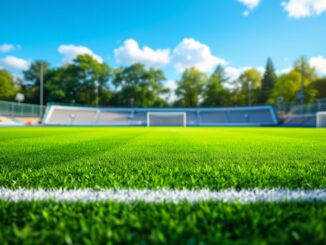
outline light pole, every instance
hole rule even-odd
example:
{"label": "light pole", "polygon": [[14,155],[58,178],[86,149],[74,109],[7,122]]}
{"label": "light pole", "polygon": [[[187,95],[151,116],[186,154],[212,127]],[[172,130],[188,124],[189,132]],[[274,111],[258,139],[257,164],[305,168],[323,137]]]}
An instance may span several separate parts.
{"label": "light pole", "polygon": [[251,92],[252,88],[252,81],[248,81],[248,105],[251,106],[252,102],[252,97],[251,99],[252,95],[252,90]]}
{"label": "light pole", "polygon": [[40,116],[42,119],[43,109],[43,72],[44,74],[43,68],[43,64],[41,61],[40,66]]}
{"label": "light pole", "polygon": [[304,75],[305,75],[304,72],[304,63],[302,59],[301,62],[301,95],[300,102],[301,100],[301,105],[303,105],[304,101],[304,96],[305,98],[304,93],[304,78],[305,80]]}
{"label": "light pole", "polygon": [[304,114],[304,98],[305,100],[304,87],[305,71],[304,72],[305,67],[304,66],[304,61],[302,57],[301,62],[301,89],[299,93],[298,92],[298,97],[300,101],[301,107],[301,114]]}
{"label": "light pole", "polygon": [[96,108],[98,105],[98,99],[99,87],[99,83],[96,79],[95,83],[96,89],[95,87],[96,99]]}

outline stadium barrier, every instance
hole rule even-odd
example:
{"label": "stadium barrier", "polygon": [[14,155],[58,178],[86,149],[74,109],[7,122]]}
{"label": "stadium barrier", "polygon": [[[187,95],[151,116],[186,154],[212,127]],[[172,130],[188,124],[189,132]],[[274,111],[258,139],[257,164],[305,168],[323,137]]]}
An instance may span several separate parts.
{"label": "stadium barrier", "polygon": [[320,99],[314,103],[306,104],[295,104],[291,103],[278,105],[277,107],[278,113],[284,114],[299,115],[311,114],[315,114],[320,111],[326,111],[326,99]]}
{"label": "stadium barrier", "polygon": [[47,106],[42,106],[38,105],[21,103],[12,102],[4,101],[0,101],[0,115],[2,115],[10,117],[40,117],[44,114],[46,107]]}
{"label": "stadium barrier", "polygon": [[50,105],[47,109],[43,121],[44,125],[91,125],[124,126],[273,126],[278,125],[278,118],[275,110],[273,106],[260,106],[244,107],[222,108],[108,108],[88,107],[70,106]]}
{"label": "stadium barrier", "polygon": [[281,119],[283,125],[288,126],[297,126],[316,127],[317,121],[317,113],[321,111],[326,111],[326,99],[320,99],[315,102],[316,103],[306,104],[283,104],[278,106],[278,114]]}
{"label": "stadium barrier", "polygon": [[16,126],[31,125],[35,125],[40,123],[40,120],[44,114],[45,110],[46,107],[44,106],[35,105],[31,104],[19,103],[4,101],[0,101],[0,126]]}

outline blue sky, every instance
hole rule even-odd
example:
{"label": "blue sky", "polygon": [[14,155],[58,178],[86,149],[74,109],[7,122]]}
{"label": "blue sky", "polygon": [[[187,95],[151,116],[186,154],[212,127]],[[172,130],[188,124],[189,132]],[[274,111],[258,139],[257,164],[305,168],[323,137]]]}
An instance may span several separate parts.
{"label": "blue sky", "polygon": [[208,73],[219,63],[224,65],[230,75],[234,77],[247,67],[264,68],[267,57],[271,57],[279,71],[289,68],[295,59],[302,55],[306,55],[321,74],[326,75],[326,0],[239,0],[129,0],[113,1],[87,0],[72,1],[2,0],[0,20],[0,67],[7,68],[17,74],[32,61],[36,59],[47,59],[54,67],[69,61],[78,53],[89,53],[101,61],[105,61],[114,67],[140,62],[164,69],[168,80],[177,80],[184,69],[190,66],[195,66]]}

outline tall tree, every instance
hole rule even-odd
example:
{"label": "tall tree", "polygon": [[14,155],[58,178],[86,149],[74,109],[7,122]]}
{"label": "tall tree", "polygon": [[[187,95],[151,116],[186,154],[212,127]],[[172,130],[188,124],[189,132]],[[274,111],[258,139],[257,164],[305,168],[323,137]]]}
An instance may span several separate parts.
{"label": "tall tree", "polygon": [[248,69],[243,72],[238,79],[236,83],[237,84],[236,88],[234,92],[234,101],[236,105],[240,105],[257,104],[259,101],[260,91],[261,93],[262,77],[261,72],[256,69]]}
{"label": "tall tree", "polygon": [[311,102],[314,98],[316,94],[316,91],[310,90],[309,89],[309,85],[314,81],[318,79],[318,77],[315,68],[310,65],[309,62],[306,57],[303,56],[301,57],[295,61],[294,66],[294,70],[298,72],[300,74],[301,78],[300,97],[302,98],[296,98],[304,102]]}
{"label": "tall tree", "polygon": [[69,97],[69,95],[73,88],[66,83],[67,79],[69,79],[69,74],[67,71],[65,65],[64,67],[60,67],[56,69],[54,69],[48,70],[45,81],[46,81],[44,87],[45,94],[44,95],[45,102],[62,102],[69,103],[73,102]]}
{"label": "tall tree", "polygon": [[15,86],[15,82],[14,78],[10,72],[6,70],[0,69],[0,100],[10,100],[14,99],[15,95],[18,91],[19,90],[17,86]]}
{"label": "tall tree", "polygon": [[326,78],[320,78],[308,85],[308,91],[311,90],[311,89],[316,91],[316,97],[317,99],[321,99],[326,98]]}
{"label": "tall tree", "polygon": [[113,83],[118,91],[116,93],[113,99],[113,104],[121,106],[136,106],[145,107],[165,105],[165,101],[160,97],[168,92],[163,86],[163,82],[165,78],[163,71],[152,68],[147,69],[143,64],[135,64],[128,67],[124,68],[117,69],[114,76]]}
{"label": "tall tree", "polygon": [[221,84],[225,84],[225,83],[229,82],[230,78],[227,75],[223,66],[222,65],[218,65],[215,70],[213,74],[216,75],[219,80],[219,81]]}
{"label": "tall tree", "polygon": [[180,81],[177,82],[178,86],[176,90],[176,94],[179,98],[179,99],[176,103],[176,105],[180,106],[191,107],[196,107],[199,105],[204,88],[207,82],[207,76],[206,74],[201,72],[195,68],[190,68],[186,70],[185,70]]}
{"label": "tall tree", "polygon": [[90,105],[101,104],[108,102],[106,101],[99,101],[99,98],[102,98],[102,94],[106,92],[109,88],[109,81],[112,75],[112,70],[108,64],[99,62],[90,55],[80,55],[75,58],[72,64],[71,64],[66,67],[66,71],[68,74],[67,85],[73,90],[70,90],[70,96],[76,98],[76,103],[85,103]]}
{"label": "tall tree", "polygon": [[49,64],[47,61],[43,60],[35,60],[30,66],[28,70],[23,71],[23,74],[25,83],[23,84],[22,91],[24,94],[27,102],[33,103],[37,104],[40,103],[40,82],[41,68],[42,66],[43,72],[44,82],[46,82],[46,77],[49,70]]}
{"label": "tall tree", "polygon": [[271,58],[268,58],[264,75],[263,75],[261,92],[260,94],[260,98],[259,102],[262,103],[266,103],[271,95],[272,95],[272,92],[277,80],[277,78],[273,64]]}
{"label": "tall tree", "polygon": [[89,55],[80,55],[75,58],[71,64],[67,64],[61,67],[54,69],[49,69],[49,64],[45,61],[34,61],[28,70],[24,71],[25,84],[24,85],[24,93],[27,98],[27,101],[34,103],[39,103],[40,85],[40,73],[41,65],[43,66],[44,82],[44,101],[45,103],[53,101],[57,102],[76,103],[93,105],[97,104],[104,104],[108,102],[108,87],[109,79],[112,73],[110,67],[104,63],[100,63],[91,56]]}
{"label": "tall tree", "polygon": [[228,90],[223,87],[220,81],[219,75],[215,73],[214,72],[208,80],[207,84],[204,89],[203,94],[203,100],[202,105],[205,106],[225,106],[229,104],[229,102],[230,94]]}
{"label": "tall tree", "polygon": [[310,83],[318,78],[315,68],[311,66],[309,62],[305,56],[303,56],[301,57],[295,61],[294,66],[294,70],[301,74],[302,76],[303,74],[303,78],[307,80],[307,83]]}
{"label": "tall tree", "polygon": [[272,95],[268,101],[272,103],[276,103],[280,100],[285,103],[288,103],[295,102],[297,94],[300,90],[301,84],[301,77],[300,73],[294,70],[293,70],[288,73],[284,74],[281,75],[275,85],[273,90]]}

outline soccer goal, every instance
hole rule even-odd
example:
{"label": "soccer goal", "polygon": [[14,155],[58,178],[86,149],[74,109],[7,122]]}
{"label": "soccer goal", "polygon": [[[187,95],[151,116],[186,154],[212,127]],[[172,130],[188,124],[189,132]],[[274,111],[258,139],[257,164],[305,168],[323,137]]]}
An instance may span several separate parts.
{"label": "soccer goal", "polygon": [[317,126],[318,128],[322,127],[326,127],[326,111],[320,111],[322,112],[317,112]]}
{"label": "soccer goal", "polygon": [[154,126],[179,126],[186,127],[186,112],[147,112],[147,127]]}

